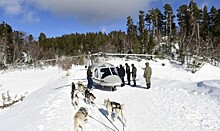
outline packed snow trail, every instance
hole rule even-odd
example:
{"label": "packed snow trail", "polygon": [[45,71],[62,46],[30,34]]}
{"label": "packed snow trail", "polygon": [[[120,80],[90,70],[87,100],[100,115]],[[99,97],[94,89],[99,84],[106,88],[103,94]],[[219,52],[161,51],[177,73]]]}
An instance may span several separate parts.
{"label": "packed snow trail", "polygon": [[[123,103],[126,105],[127,128],[126,126],[125,130],[137,131],[135,130],[143,131],[147,129],[150,130],[159,130],[163,129],[168,131],[173,130],[220,130],[220,107],[218,102],[208,96],[203,95],[189,92],[181,86],[190,86],[190,84],[179,81],[171,81],[157,78],[153,78],[154,83],[149,91],[145,89],[140,86],[136,88],[128,86],[122,87],[117,87],[118,90],[114,92],[105,91],[97,89],[94,89],[94,93],[97,98],[96,103],[99,103],[101,108],[106,111],[105,107],[101,105],[105,99],[109,98],[117,102]],[[120,121],[115,121],[114,124],[122,130]],[[96,110],[92,107],[91,106],[90,110],[93,115]],[[92,127],[88,127],[87,129],[93,129]]]}

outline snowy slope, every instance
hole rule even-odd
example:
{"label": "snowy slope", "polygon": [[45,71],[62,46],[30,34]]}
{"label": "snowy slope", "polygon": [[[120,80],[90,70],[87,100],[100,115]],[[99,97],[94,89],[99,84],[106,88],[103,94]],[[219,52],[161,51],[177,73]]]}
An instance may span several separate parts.
{"label": "snowy slope", "polygon": [[[108,115],[103,104],[104,99],[108,99],[125,104],[126,112],[127,126],[124,127],[119,119],[112,123],[121,131],[180,131],[220,131],[220,69],[212,66],[208,64],[204,65],[202,69],[194,74],[181,69],[176,65],[166,60],[150,61],[150,64],[153,70],[152,84],[152,88],[148,90],[144,89],[145,85],[144,79],[142,78],[143,74],[144,60],[140,62],[132,61],[126,61],[123,59],[113,59],[108,61],[116,65],[128,63],[130,66],[133,62],[138,70],[138,76],[137,87],[126,86],[117,88],[117,91],[111,92],[106,89],[94,89],[93,92],[97,99],[95,100],[96,106],[87,106],[80,95],[80,106],[84,106],[88,107],[90,116],[85,127],[85,131],[102,131],[117,130],[103,115]],[[71,70],[70,76],[65,76],[66,73],[55,67],[51,67],[44,70],[37,70],[19,71],[1,74],[0,79],[0,93],[5,92],[8,90],[14,94],[21,94],[28,91],[27,97],[22,101],[6,109],[0,111],[0,131],[73,131],[73,117],[76,111],[72,106],[70,97],[71,87],[65,85],[69,85],[72,81],[76,82],[81,81],[86,85],[86,69],[82,66],[73,66]],[[165,66],[160,65],[165,62]]]}

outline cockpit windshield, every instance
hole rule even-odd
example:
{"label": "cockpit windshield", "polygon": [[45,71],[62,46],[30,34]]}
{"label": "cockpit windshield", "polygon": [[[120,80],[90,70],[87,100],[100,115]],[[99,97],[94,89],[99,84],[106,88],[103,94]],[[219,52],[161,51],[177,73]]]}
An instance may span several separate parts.
{"label": "cockpit windshield", "polygon": [[115,68],[110,68],[113,75],[117,75]]}
{"label": "cockpit windshield", "polygon": [[102,79],[106,77],[106,76],[113,75],[117,75],[116,70],[115,72],[115,68],[102,68],[100,71],[102,75],[101,79],[102,77]]}

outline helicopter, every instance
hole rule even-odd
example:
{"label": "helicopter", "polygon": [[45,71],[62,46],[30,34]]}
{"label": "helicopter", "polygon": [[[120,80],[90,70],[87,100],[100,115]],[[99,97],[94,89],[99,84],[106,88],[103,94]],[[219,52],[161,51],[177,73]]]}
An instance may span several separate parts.
{"label": "helicopter", "polygon": [[99,85],[102,87],[110,87],[112,91],[115,91],[116,89],[116,87],[123,86],[122,80],[121,79],[118,75],[118,73],[116,67],[112,64],[106,62],[105,57],[101,56],[100,57],[100,53],[99,56],[92,62],[91,68],[93,76],[92,79],[94,83],[94,84]]}
{"label": "helicopter", "polygon": [[[87,63],[88,67],[91,66],[92,74],[93,74],[92,79],[95,85],[99,85],[102,87],[110,87],[112,91],[115,91],[116,89],[116,87],[123,87],[124,85],[121,79],[118,75],[117,69],[116,68],[113,64],[106,62],[105,57],[110,56],[119,56],[130,57],[134,58],[138,60],[137,58],[142,57],[150,58],[151,57],[155,57],[155,55],[137,54],[126,54],[110,53],[106,53],[101,52],[97,53],[88,55],[88,59],[90,61]],[[91,57],[95,57],[94,61],[93,59],[92,61]]]}

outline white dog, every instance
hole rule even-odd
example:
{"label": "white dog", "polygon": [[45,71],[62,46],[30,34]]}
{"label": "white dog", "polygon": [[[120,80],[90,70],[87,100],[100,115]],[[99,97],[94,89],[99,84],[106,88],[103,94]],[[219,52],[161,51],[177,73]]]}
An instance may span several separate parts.
{"label": "white dog", "polygon": [[84,130],[84,126],[87,121],[88,115],[88,109],[84,107],[81,107],[76,113],[74,117],[74,131],[78,131],[79,129],[80,127],[82,131]]}
{"label": "white dog", "polygon": [[110,101],[109,99],[105,100],[107,99],[104,99],[104,104],[108,112],[108,116],[111,116],[113,111],[114,113],[115,111],[115,118],[112,119],[114,120],[118,118],[116,117],[118,117],[120,112],[121,112],[122,120],[123,122],[124,120],[124,125],[126,125],[125,113],[124,104],[120,104],[116,102]]}

